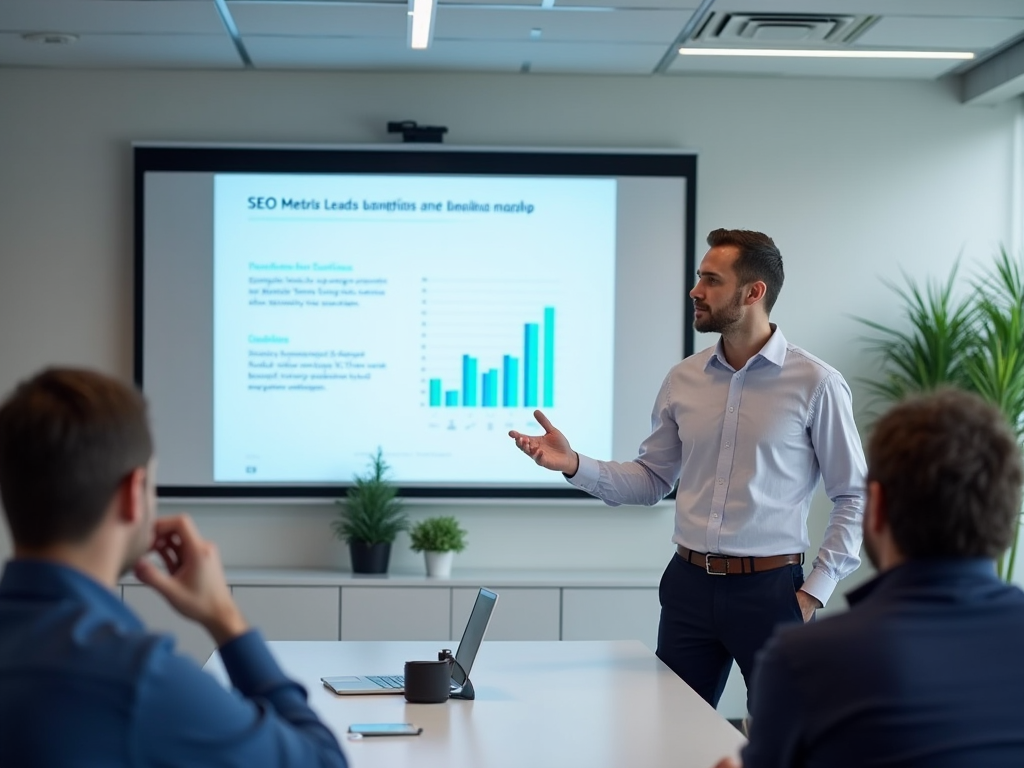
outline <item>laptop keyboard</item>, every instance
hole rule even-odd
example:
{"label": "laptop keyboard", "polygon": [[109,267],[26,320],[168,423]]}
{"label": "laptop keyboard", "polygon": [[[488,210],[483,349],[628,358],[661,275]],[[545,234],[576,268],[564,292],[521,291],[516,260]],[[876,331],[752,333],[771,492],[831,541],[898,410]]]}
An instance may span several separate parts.
{"label": "laptop keyboard", "polygon": [[398,675],[396,676],[367,676],[367,679],[383,688],[388,688],[395,689],[404,687],[404,675]]}

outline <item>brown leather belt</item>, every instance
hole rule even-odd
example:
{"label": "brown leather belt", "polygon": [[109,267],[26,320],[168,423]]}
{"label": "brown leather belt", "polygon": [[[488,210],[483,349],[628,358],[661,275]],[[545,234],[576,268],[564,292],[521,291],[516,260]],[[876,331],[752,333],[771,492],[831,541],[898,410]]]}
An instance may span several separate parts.
{"label": "brown leather belt", "polygon": [[802,565],[804,561],[803,553],[763,557],[743,556],[731,556],[709,553],[702,553],[690,550],[677,544],[677,554],[687,562],[705,569],[709,575],[723,575],[746,574],[773,570],[789,565]]}

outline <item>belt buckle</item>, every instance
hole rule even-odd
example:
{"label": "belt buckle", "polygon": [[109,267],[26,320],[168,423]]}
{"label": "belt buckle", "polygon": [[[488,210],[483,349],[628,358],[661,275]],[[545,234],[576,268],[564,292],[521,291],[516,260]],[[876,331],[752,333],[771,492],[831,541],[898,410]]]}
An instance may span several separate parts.
{"label": "belt buckle", "polygon": [[[728,575],[728,565],[729,557],[725,555],[707,553],[705,557],[705,565],[707,574],[721,576]],[[723,561],[724,565],[724,570],[712,570],[712,559]]]}

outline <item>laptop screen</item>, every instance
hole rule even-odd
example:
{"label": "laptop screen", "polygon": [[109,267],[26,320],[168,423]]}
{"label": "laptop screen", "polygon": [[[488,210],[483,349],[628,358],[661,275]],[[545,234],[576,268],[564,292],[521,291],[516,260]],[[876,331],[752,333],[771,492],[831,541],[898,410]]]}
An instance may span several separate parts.
{"label": "laptop screen", "polygon": [[459,664],[453,666],[452,679],[459,685],[463,685],[471,669],[483,638],[489,619],[497,598],[497,593],[481,588],[479,592],[455,656]]}

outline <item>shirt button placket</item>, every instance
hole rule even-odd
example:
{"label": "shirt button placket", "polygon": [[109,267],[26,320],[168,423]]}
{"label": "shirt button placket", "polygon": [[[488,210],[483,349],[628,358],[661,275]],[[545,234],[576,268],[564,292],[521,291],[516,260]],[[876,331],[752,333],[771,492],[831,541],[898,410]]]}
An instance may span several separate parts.
{"label": "shirt button placket", "polygon": [[709,551],[717,552],[721,550],[720,542],[721,530],[728,487],[734,456],[736,435],[738,430],[738,408],[741,396],[743,376],[741,371],[731,377],[727,402],[727,410],[723,423],[717,472],[716,488],[713,494],[711,514],[708,521],[707,536]]}

